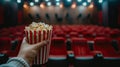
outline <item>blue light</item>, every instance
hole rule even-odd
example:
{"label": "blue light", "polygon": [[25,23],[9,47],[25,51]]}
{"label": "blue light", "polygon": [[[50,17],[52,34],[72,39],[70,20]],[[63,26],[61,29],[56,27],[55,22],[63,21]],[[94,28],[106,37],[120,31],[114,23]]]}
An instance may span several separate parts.
{"label": "blue light", "polygon": [[56,0],[57,2],[61,0]]}
{"label": "blue light", "polygon": [[30,2],[30,6],[34,6],[34,3],[32,2]]}
{"label": "blue light", "polygon": [[47,5],[50,6],[51,6],[51,2],[48,2]]}
{"label": "blue light", "polygon": [[21,3],[21,0],[17,0],[17,3]]}
{"label": "blue light", "polygon": [[61,4],[58,2],[57,1],[56,6],[59,6]]}
{"label": "blue light", "polygon": [[76,1],[81,2],[83,0],[78,0]]}
{"label": "blue light", "polygon": [[97,1],[100,3],[101,3],[104,1],[102,0]]}
{"label": "blue light", "polygon": [[67,2],[71,2],[73,0],[67,0]]}
{"label": "blue light", "polygon": [[39,0],[35,0],[36,3],[40,1]]}
{"label": "blue light", "polygon": [[84,6],[87,6],[87,3],[85,2],[84,1],[82,5]]}
{"label": "blue light", "polygon": [[86,1],[90,3],[91,1],[92,0],[88,0]]}

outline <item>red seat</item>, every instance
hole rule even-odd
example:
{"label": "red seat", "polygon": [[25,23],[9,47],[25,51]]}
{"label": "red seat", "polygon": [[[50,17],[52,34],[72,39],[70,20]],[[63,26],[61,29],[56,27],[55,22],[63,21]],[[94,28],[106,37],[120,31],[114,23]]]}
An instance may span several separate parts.
{"label": "red seat", "polygon": [[111,39],[109,39],[105,37],[96,37],[94,41],[95,41],[94,47],[95,51],[101,51],[104,57],[120,57],[120,54],[116,52],[114,48],[113,48],[111,43]]}
{"label": "red seat", "polygon": [[89,31],[86,32],[85,33],[84,31],[83,36],[89,40],[93,40],[95,36],[93,32]]}
{"label": "red seat", "polygon": [[60,59],[66,59],[67,53],[66,47],[65,44],[65,39],[62,37],[53,37],[51,42],[50,51],[50,57],[48,58],[53,59],[57,59],[55,58]]}
{"label": "red seat", "polygon": [[14,52],[13,56],[17,56],[19,52],[21,45],[23,38],[24,37],[19,37],[15,40],[17,40],[17,42],[15,50],[12,52]]}
{"label": "red seat", "polygon": [[65,37],[67,35],[63,32],[57,32],[56,35],[58,37]]}
{"label": "red seat", "polygon": [[88,59],[89,58],[93,58],[93,55],[89,48],[88,44],[87,43],[87,39],[85,38],[72,38],[72,49],[74,52],[75,58],[79,59],[80,58],[84,58]]}
{"label": "red seat", "polygon": [[120,52],[120,37],[118,39],[117,37],[118,46]]}
{"label": "red seat", "polygon": [[8,54],[10,56],[11,49],[12,45],[11,42],[11,38],[7,37],[0,37],[0,52],[3,53]]}
{"label": "red seat", "polygon": [[76,32],[70,32],[69,36],[70,34],[70,37],[79,37],[79,34]]}
{"label": "red seat", "polygon": [[0,45],[1,47],[0,48],[3,50],[10,50],[12,45],[11,44],[11,38],[7,37],[0,37]]}
{"label": "red seat", "polygon": [[110,33],[110,35],[112,38],[116,38],[120,37],[120,31],[116,29],[114,31],[113,29]]}

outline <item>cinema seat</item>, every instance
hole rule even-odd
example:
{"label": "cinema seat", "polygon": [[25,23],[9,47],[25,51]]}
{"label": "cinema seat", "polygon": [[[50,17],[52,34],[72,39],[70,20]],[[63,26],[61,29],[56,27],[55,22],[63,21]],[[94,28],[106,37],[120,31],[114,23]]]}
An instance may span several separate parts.
{"label": "cinema seat", "polygon": [[9,47],[13,46],[11,44],[11,38],[7,37],[0,37],[0,45],[1,47],[0,48],[3,50],[10,50],[11,48]]}
{"label": "cinema seat", "polygon": [[56,32],[56,36],[59,37],[64,37],[65,39],[66,34],[65,33],[61,31],[62,32]]}
{"label": "cinema seat", "polygon": [[7,37],[0,37],[0,53],[3,53],[8,55],[9,57],[10,55],[12,45],[11,42],[11,38]]}
{"label": "cinema seat", "polygon": [[117,41],[118,50],[120,53],[120,37],[119,37],[115,40]]}
{"label": "cinema seat", "polygon": [[84,32],[83,35],[85,38],[91,41],[93,40],[95,36],[94,37],[94,32],[90,31],[86,31],[88,32]]}
{"label": "cinema seat", "polygon": [[67,67],[68,63],[67,65],[67,52],[65,44],[65,39],[62,37],[53,37],[51,41],[50,51],[49,58],[47,65],[47,67]]}
{"label": "cinema seat", "polygon": [[71,39],[72,41],[72,49],[74,53],[75,61],[74,65],[76,66],[74,67],[85,67],[92,66],[92,64],[91,64],[93,60],[93,54],[89,48],[88,44],[87,43],[87,39],[83,38],[73,38]]}
{"label": "cinema seat", "polygon": [[94,42],[95,40],[94,49],[102,52],[105,58],[106,57],[119,57],[120,56],[116,51],[112,45],[111,41],[112,43],[112,40],[111,39],[104,37],[99,37],[95,38]]}
{"label": "cinema seat", "polygon": [[114,47],[117,45],[113,46],[113,43],[115,43],[114,41],[112,44],[112,40],[108,38],[104,37],[96,37],[94,41],[95,41],[94,47],[95,51],[101,51],[102,54],[104,58],[104,61],[99,64],[102,65],[108,65],[106,66],[111,65],[117,64],[114,66],[118,65],[118,63],[120,62],[119,58],[120,60],[120,53],[117,51],[116,51]]}
{"label": "cinema seat", "polygon": [[23,38],[24,37],[20,37],[16,38],[13,42],[12,40],[12,45],[11,49],[12,55],[9,56],[12,57],[16,57],[18,55],[21,45]]}
{"label": "cinema seat", "polygon": [[70,32],[69,36],[70,34],[70,37],[79,37],[79,34],[76,32]]}
{"label": "cinema seat", "polygon": [[120,37],[120,31],[118,30],[113,30],[110,32],[110,36],[113,38],[117,38]]}

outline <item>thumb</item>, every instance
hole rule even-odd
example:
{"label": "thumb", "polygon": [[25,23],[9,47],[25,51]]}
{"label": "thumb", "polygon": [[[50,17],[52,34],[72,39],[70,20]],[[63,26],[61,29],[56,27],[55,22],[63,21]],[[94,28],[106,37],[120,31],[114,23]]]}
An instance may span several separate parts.
{"label": "thumb", "polygon": [[34,48],[38,50],[39,49],[41,49],[39,48],[47,44],[49,42],[47,41],[43,41],[41,42],[40,42],[34,45]]}
{"label": "thumb", "polygon": [[22,44],[27,44],[26,37],[24,37],[22,41]]}

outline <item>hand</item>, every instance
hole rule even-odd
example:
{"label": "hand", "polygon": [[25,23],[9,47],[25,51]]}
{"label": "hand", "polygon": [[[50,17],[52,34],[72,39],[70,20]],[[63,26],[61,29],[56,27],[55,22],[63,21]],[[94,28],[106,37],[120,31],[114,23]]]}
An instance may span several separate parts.
{"label": "hand", "polygon": [[26,42],[26,38],[23,38],[23,39],[20,50],[18,56],[19,57],[21,57],[29,63],[27,64],[30,64],[31,65],[33,60],[37,54],[40,48],[41,46],[42,48],[42,46],[47,44],[47,41],[43,41],[39,43],[35,44],[29,44]]}

